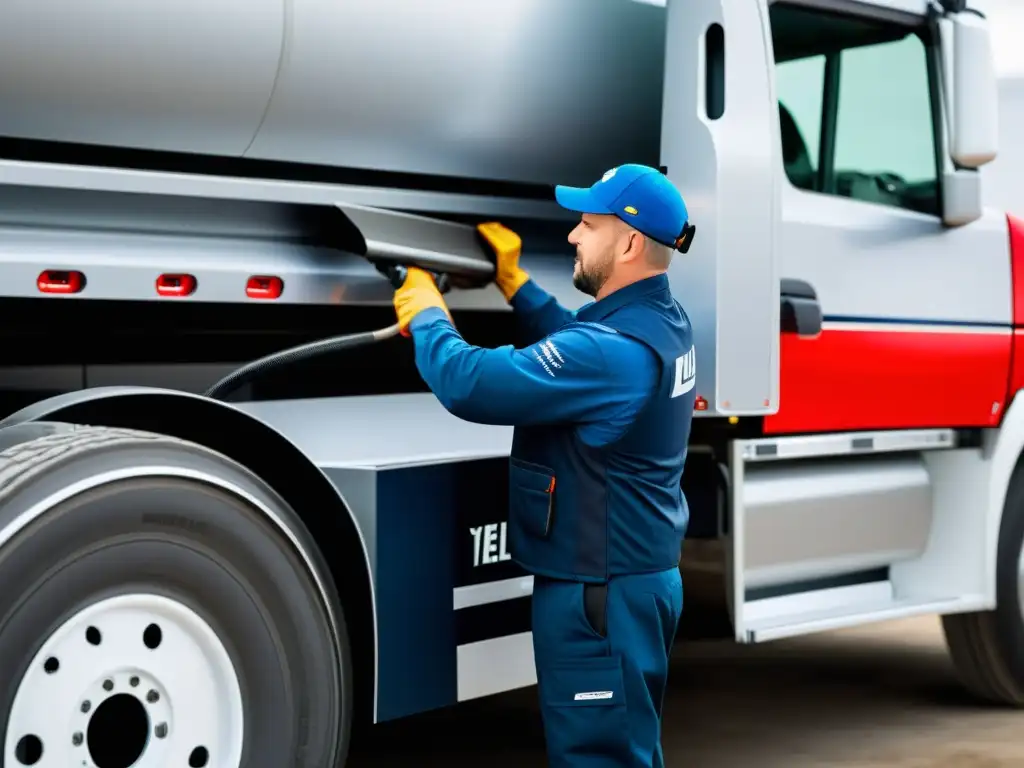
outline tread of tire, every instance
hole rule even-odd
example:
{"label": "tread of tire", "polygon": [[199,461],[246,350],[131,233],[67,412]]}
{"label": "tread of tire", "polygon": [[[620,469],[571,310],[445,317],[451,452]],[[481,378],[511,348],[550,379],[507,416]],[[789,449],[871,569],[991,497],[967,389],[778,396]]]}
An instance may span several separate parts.
{"label": "tread of tire", "polygon": [[68,429],[58,434],[49,435],[16,445],[0,453],[0,498],[20,484],[28,480],[39,471],[45,471],[53,460],[89,451],[99,446],[113,446],[121,444],[164,442],[193,447],[191,443],[164,435],[122,428],[114,428],[77,425],[68,425]]}
{"label": "tread of tire", "polygon": [[[941,619],[949,651],[960,678],[966,688],[981,699],[994,704],[1016,706],[1024,705],[1024,690],[1014,677],[1005,657],[1006,650],[1000,647],[997,610],[947,615]],[[1024,474],[1019,466],[1010,479],[1004,510],[1020,510],[1024,504]],[[1000,538],[1004,535],[1001,527]]]}
{"label": "tread of tire", "polygon": [[[0,452],[0,513],[5,498],[40,474],[52,471],[53,463],[101,448],[163,445],[203,452],[223,458],[222,454],[192,442],[163,434],[124,428],[71,424],[61,424],[61,432],[40,437],[20,443]],[[337,752],[336,758],[341,766],[346,761],[350,736],[343,734],[340,748]]]}
{"label": "tread of tire", "polygon": [[964,685],[972,694],[987,702],[1006,704],[1008,699],[1016,698],[999,678],[1006,678],[996,650],[991,645],[991,616],[983,614],[945,615],[942,621],[950,653],[958,674]]}

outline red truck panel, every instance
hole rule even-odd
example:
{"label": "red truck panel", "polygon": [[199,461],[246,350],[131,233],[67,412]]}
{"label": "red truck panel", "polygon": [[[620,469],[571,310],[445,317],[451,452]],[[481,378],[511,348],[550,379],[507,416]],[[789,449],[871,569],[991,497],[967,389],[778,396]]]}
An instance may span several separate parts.
{"label": "red truck panel", "polygon": [[810,339],[784,333],[781,340],[780,412],[764,419],[764,432],[772,434],[867,429],[997,426],[1013,393],[1024,387],[1024,258],[1024,220],[1007,215],[1012,274],[1013,330],[983,325],[948,324],[948,331],[939,323],[925,321],[827,317],[822,334]]}
{"label": "red truck panel", "polygon": [[1012,361],[1008,385],[1010,397],[1024,386],[1024,348],[1021,341],[1024,336],[1024,220],[1009,214],[1007,216],[1009,233],[1011,256],[1013,303],[1013,321],[1014,327],[1013,338]]}
{"label": "red truck panel", "polygon": [[869,429],[976,426],[991,426],[999,422],[1005,401],[1012,337],[1007,333],[955,326],[948,333],[927,325],[928,330],[916,330],[915,324],[845,323],[826,328],[817,338],[807,339],[784,333],[781,342],[781,392],[779,413],[764,419],[764,430],[769,434]]}

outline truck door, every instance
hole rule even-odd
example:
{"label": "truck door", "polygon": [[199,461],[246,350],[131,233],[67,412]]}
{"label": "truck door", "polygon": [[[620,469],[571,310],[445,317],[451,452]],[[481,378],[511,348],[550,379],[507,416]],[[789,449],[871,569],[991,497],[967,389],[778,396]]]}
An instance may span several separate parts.
{"label": "truck door", "polygon": [[832,3],[780,0],[769,7],[781,148],[781,223],[779,237],[783,278],[801,278],[816,291],[824,318],[823,333],[812,339],[782,335],[780,411],[765,420],[765,430],[773,434],[922,427],[993,426],[1001,419],[1009,371],[1011,307],[1010,268],[1005,216],[991,211],[970,225],[946,228],[942,220],[942,174],[948,151],[944,141],[939,44],[925,16],[893,12],[894,3],[860,3],[856,14],[826,10]]}
{"label": "truck door", "polygon": [[672,290],[687,310],[695,330],[697,414],[771,414],[777,409],[780,317],[780,278],[776,243],[779,214],[779,146],[773,77],[765,63],[772,55],[766,0],[670,0],[667,4],[661,154],[668,175],[683,192],[697,233],[687,255],[676,253],[670,275]]}
{"label": "truck door", "polygon": [[967,226],[944,225],[942,178],[947,165],[941,85],[942,54],[927,16],[897,10],[886,0],[841,4],[832,0],[779,0],[769,5],[772,41],[767,62],[774,83],[781,207],[778,240],[782,283],[797,279],[816,293],[823,319],[821,332],[812,336],[782,333],[779,411],[764,418],[765,438],[733,441],[730,462],[729,597],[737,641],[755,642],[921,612],[943,612],[957,599],[928,588],[912,595],[894,574],[925,556],[941,524],[934,499],[945,492],[923,454],[954,445],[953,427],[996,424],[1006,393],[1010,362],[1011,280],[1005,217],[992,211]]}

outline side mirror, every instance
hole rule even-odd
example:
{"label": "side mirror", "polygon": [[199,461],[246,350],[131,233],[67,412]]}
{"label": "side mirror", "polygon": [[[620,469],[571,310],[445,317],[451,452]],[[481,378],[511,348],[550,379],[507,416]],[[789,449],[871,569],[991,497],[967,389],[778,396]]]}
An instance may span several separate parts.
{"label": "side mirror", "polygon": [[943,223],[949,227],[963,226],[979,219],[983,214],[981,176],[977,170],[950,168],[944,172],[942,182],[942,201]]}
{"label": "side mirror", "polygon": [[946,129],[949,160],[943,174],[943,222],[950,226],[959,226],[978,219],[982,214],[981,182],[977,169],[995,159],[998,147],[998,92],[988,22],[984,16],[972,10],[963,8],[962,2],[956,12],[949,12],[938,22],[941,31]]}
{"label": "side mirror", "polygon": [[987,19],[972,11],[966,10],[947,16],[949,33],[944,35],[944,49],[951,54],[946,60],[951,63],[946,72],[947,102],[950,106],[949,135],[950,158],[960,167],[976,169],[995,159],[998,147],[998,94],[991,42]]}

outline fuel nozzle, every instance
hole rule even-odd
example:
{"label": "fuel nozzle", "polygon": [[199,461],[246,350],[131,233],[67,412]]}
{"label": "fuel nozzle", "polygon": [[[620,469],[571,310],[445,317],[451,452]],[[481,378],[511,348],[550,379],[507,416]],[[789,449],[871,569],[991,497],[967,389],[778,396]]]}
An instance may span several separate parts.
{"label": "fuel nozzle", "polygon": [[[374,263],[378,271],[385,275],[395,290],[398,290],[403,285],[408,274],[408,270],[406,266],[391,263],[378,262]],[[451,282],[449,276],[445,273],[440,273],[427,270],[432,277],[440,293],[445,294],[451,289]]]}

